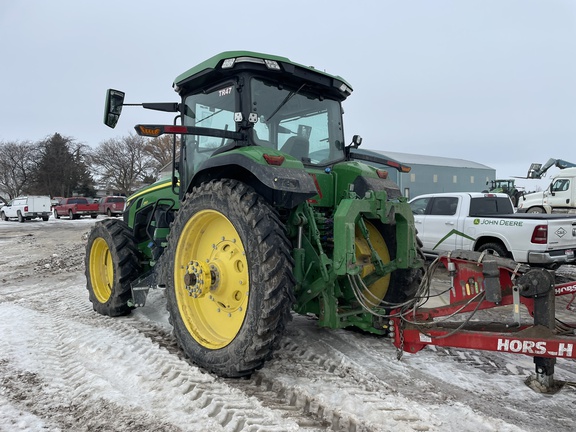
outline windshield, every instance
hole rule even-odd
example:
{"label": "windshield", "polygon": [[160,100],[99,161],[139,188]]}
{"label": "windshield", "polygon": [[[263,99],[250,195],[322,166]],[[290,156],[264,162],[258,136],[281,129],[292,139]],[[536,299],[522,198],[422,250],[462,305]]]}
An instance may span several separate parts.
{"label": "windshield", "polygon": [[341,108],[339,102],[333,100],[323,99],[307,91],[306,85],[291,89],[283,88],[277,84],[269,83],[257,78],[251,78],[251,92],[252,112],[257,114],[258,121],[254,126],[254,140],[256,144],[274,148],[292,155],[307,164],[322,165],[327,165],[344,157],[344,146],[341,113]]}

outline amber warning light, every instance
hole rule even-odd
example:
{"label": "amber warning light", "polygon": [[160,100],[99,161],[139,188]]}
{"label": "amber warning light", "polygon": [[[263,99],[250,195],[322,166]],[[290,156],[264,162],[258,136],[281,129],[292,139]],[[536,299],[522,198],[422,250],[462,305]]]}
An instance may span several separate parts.
{"label": "amber warning light", "polygon": [[143,136],[153,137],[157,137],[163,134],[184,134],[188,131],[186,126],[167,125],[136,125],[135,129],[138,135]]}

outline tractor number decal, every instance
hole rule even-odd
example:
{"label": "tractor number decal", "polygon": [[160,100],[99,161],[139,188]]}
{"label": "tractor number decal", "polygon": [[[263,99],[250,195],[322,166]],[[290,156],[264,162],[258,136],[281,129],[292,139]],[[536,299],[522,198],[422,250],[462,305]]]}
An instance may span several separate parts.
{"label": "tractor number decal", "polygon": [[452,229],[451,231],[442,238],[440,240],[434,247],[433,250],[435,249],[447,239],[453,235],[460,236],[472,241],[475,241],[476,239],[465,234],[455,229]]}
{"label": "tractor number decal", "polygon": [[224,88],[218,91],[218,94],[220,97],[225,96],[232,94],[232,90],[233,88],[234,87],[230,86],[226,88]]}

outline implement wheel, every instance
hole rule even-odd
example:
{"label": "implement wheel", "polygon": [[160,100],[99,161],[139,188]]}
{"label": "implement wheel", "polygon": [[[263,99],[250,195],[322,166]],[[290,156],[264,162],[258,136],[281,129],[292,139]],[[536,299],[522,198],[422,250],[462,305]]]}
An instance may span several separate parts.
{"label": "implement wheel", "polygon": [[86,248],[85,268],[89,298],[95,311],[103,315],[118,316],[129,314],[133,307],[128,304],[131,299],[130,282],[139,275],[138,253],[135,241],[128,226],[122,220],[105,220],[95,224],[89,236]]}
{"label": "implement wheel", "polygon": [[224,377],[236,377],[249,375],[270,359],[290,317],[290,310],[294,285],[290,244],[276,213],[254,190],[242,183],[232,180],[220,180],[201,185],[188,195],[176,215],[162,263],[162,278],[166,286],[167,307],[176,338],[183,351],[198,365]]}

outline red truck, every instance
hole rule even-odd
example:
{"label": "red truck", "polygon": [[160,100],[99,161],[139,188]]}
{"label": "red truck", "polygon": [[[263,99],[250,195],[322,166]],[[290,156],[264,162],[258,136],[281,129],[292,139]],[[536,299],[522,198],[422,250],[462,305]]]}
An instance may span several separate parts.
{"label": "red truck", "polygon": [[122,214],[125,207],[126,197],[120,196],[107,196],[100,199],[98,203],[99,210],[99,214],[103,214],[109,216],[118,216]]}
{"label": "red truck", "polygon": [[61,200],[57,205],[53,206],[53,214],[55,219],[59,219],[62,216],[68,216],[70,220],[79,218],[82,216],[90,216],[95,219],[98,215],[98,203],[91,203],[86,197],[69,197]]}

